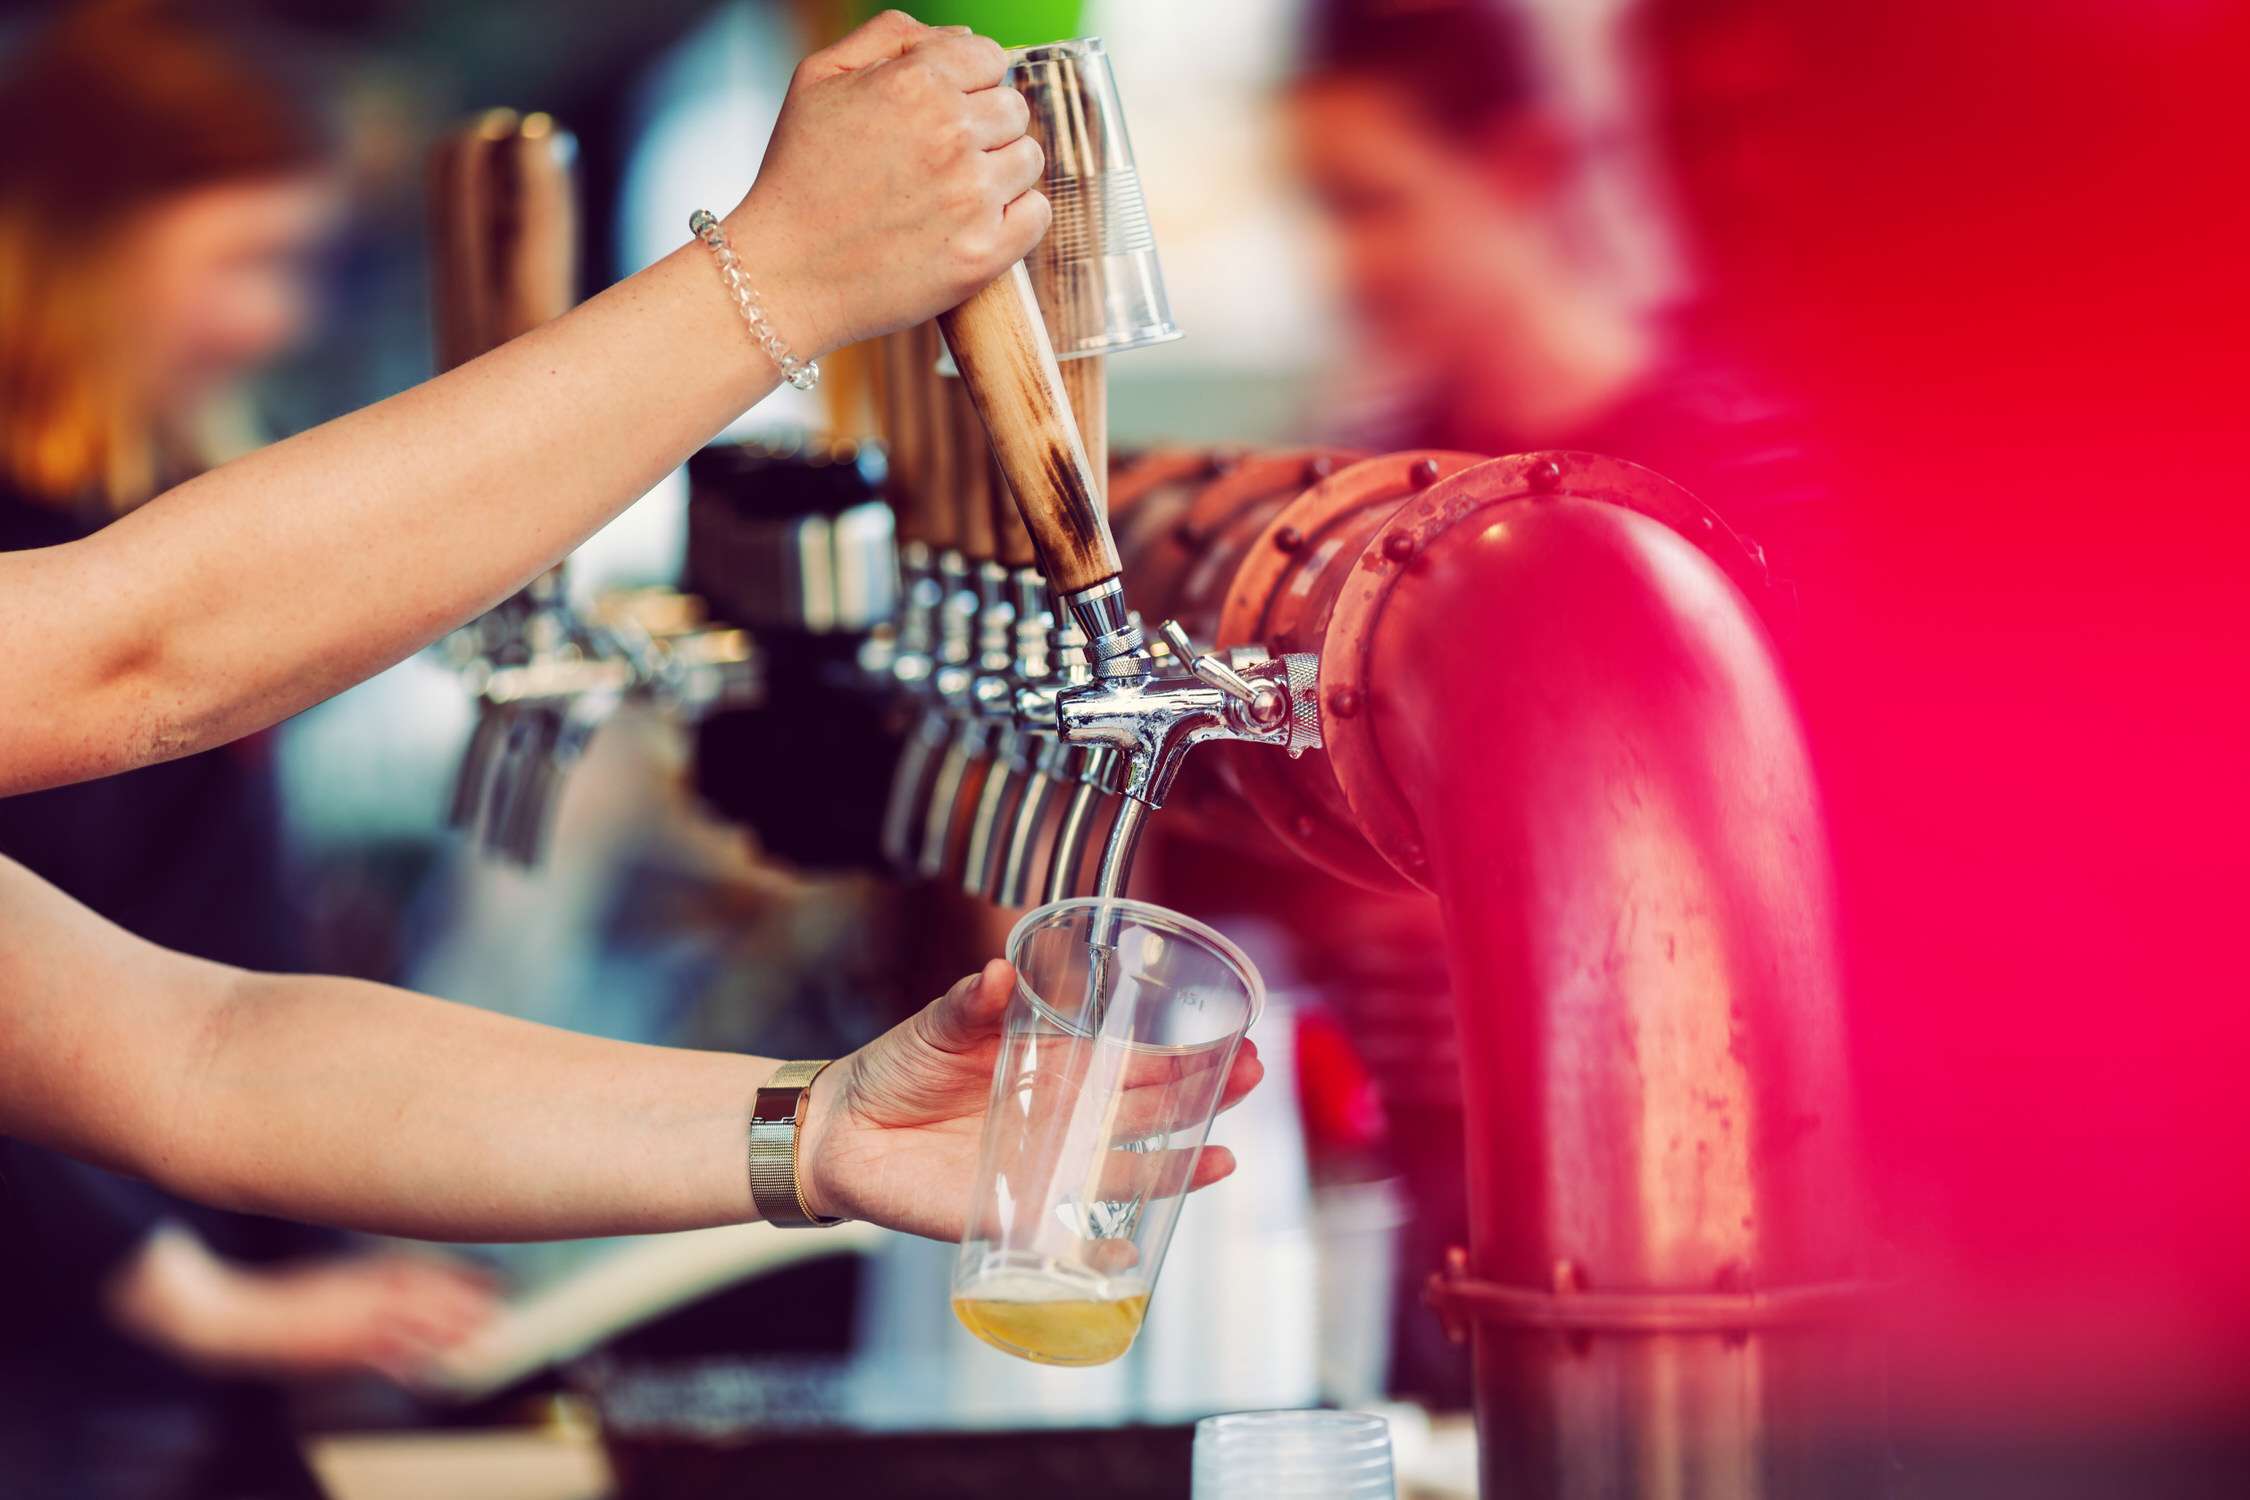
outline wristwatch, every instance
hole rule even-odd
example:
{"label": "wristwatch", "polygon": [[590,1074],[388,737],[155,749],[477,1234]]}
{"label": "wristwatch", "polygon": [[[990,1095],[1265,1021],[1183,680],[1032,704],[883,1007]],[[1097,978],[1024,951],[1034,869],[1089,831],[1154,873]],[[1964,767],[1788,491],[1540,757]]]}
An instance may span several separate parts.
{"label": "wristwatch", "polygon": [[801,1193],[798,1157],[802,1112],[812,1082],[829,1064],[827,1060],[785,1062],[755,1091],[748,1132],[748,1165],[753,1202],[764,1221],[777,1227],[829,1227],[844,1222],[843,1218],[821,1218],[807,1210]]}

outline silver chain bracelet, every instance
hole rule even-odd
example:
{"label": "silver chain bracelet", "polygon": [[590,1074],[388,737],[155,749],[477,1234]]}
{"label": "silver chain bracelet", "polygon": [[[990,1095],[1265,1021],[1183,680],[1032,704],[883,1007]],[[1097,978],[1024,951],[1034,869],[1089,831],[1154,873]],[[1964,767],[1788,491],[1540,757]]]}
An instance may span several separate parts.
{"label": "silver chain bracelet", "polygon": [[690,232],[713,250],[721,273],[739,314],[761,347],[791,386],[801,391],[812,390],[821,375],[817,361],[800,361],[794,356],[767,317],[759,299],[746,278],[721,221],[707,209],[697,209],[689,219]]}

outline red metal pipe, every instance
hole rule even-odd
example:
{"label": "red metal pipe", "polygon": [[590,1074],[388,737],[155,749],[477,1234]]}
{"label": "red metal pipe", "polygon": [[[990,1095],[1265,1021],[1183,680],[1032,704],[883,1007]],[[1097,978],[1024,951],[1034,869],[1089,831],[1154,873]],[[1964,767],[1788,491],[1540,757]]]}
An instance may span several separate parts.
{"label": "red metal pipe", "polygon": [[1607,497],[1631,466],[1544,454],[1480,467],[1401,509],[1357,558],[1322,647],[1334,772],[1370,840],[1440,898],[1462,1041],[1473,1245],[1442,1300],[1474,1330],[1483,1492],[1496,1496],[1833,1494],[1853,1477],[1827,1468],[1852,1340],[1822,1337],[1862,1273],[1863,1235],[1822,820],[1795,715],[1753,611],[1723,571],[1676,530]]}

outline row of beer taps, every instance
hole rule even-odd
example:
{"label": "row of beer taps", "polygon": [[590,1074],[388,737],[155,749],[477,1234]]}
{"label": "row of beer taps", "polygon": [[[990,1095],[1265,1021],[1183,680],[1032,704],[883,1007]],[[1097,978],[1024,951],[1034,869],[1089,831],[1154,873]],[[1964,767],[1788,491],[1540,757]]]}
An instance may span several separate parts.
{"label": "row of beer taps", "polygon": [[[448,820],[490,853],[526,868],[540,863],[566,777],[599,727],[629,698],[687,716],[755,698],[760,666],[747,632],[709,623],[699,599],[664,588],[607,590],[584,612],[571,605],[562,563],[448,638],[444,649],[473,694],[477,718],[449,800]],[[547,115],[502,109],[485,112],[440,139],[430,158],[431,270],[438,364],[449,370],[566,311],[576,300],[579,237],[574,172],[576,141]]]}
{"label": "row of beer taps", "polygon": [[[884,813],[884,852],[900,872],[949,881],[1006,906],[1076,894],[1122,895],[1148,813],[1162,804],[1190,748],[1217,739],[1272,745],[1296,755],[1320,745],[1316,658],[1251,650],[1202,652],[1175,621],[1164,621],[1153,641],[1126,601],[1107,513],[1107,358],[1177,338],[1110,63],[1097,38],[1018,50],[1009,77],[1030,103],[1031,132],[1045,149],[1053,228],[1029,260],[933,325],[894,336],[885,347],[882,409],[905,588],[889,682],[914,713]],[[1089,883],[1084,863],[1106,803],[1108,827]]]}
{"label": "row of beer taps", "polygon": [[[1009,71],[1045,153],[1053,227],[1031,257],[949,314],[883,341],[877,387],[900,574],[899,613],[860,653],[869,684],[899,701],[908,726],[881,824],[882,853],[900,874],[953,882],[1003,905],[1125,891],[1147,813],[1162,804],[1189,749],[1215,739],[1267,744],[1298,754],[1320,744],[1316,658],[1241,647],[1223,656],[1200,649],[1170,620],[1151,635],[1127,604],[1106,509],[1108,359],[1177,338],[1109,59],[1098,38],[1017,50]],[[456,634],[449,646],[477,700],[477,721],[452,799],[452,820],[489,851],[527,866],[539,860],[559,789],[593,732],[621,703],[636,695],[686,713],[756,700],[762,672],[749,634],[706,622],[697,600],[663,589],[608,596],[589,614],[572,609],[559,566]],[[565,311],[576,295],[575,141],[545,116],[496,110],[446,137],[432,157],[433,266],[440,363],[456,365]]]}

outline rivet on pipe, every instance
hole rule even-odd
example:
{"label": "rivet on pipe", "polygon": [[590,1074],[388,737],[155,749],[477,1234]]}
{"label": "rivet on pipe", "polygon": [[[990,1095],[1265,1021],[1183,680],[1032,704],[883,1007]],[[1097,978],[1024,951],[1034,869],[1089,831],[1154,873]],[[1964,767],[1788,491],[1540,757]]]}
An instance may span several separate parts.
{"label": "rivet on pipe", "polygon": [[1435,483],[1440,474],[1437,462],[1429,457],[1417,460],[1408,470],[1408,482],[1416,489],[1426,488]]}
{"label": "rivet on pipe", "polygon": [[1550,492],[1558,488],[1561,478],[1560,464],[1551,458],[1532,465],[1526,476],[1530,488],[1536,492]]}
{"label": "rivet on pipe", "polygon": [[1328,707],[1330,712],[1340,719],[1350,719],[1357,716],[1362,706],[1362,695],[1358,689],[1346,686],[1334,689],[1328,696]]}
{"label": "rivet on pipe", "polygon": [[1417,543],[1410,533],[1396,530],[1385,538],[1382,549],[1385,557],[1396,563],[1403,563],[1412,558],[1417,550]]}
{"label": "rivet on pipe", "polygon": [[1273,545],[1279,551],[1285,554],[1294,554],[1302,549],[1305,539],[1303,533],[1295,526],[1284,526],[1277,531],[1273,538]]}

